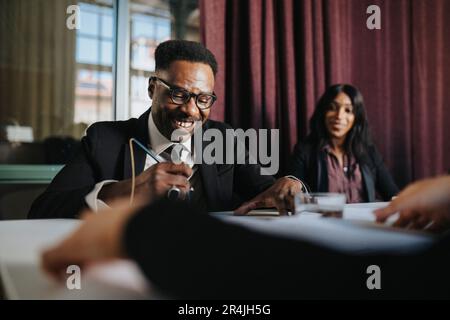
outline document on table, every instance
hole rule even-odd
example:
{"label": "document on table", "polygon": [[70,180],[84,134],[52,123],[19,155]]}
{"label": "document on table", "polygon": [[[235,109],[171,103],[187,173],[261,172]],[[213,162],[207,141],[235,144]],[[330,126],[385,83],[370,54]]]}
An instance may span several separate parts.
{"label": "document on table", "polygon": [[391,227],[392,222],[397,218],[392,216],[386,225],[376,224],[373,210],[384,206],[388,203],[363,203],[361,204],[350,204],[345,206],[342,218],[323,218],[321,214],[312,212],[307,212],[291,216],[267,216],[271,219],[262,219],[251,216],[234,216],[232,212],[214,212],[210,214],[224,222],[237,224],[256,231],[297,240],[307,241],[334,249],[353,253],[392,252],[402,254],[426,248],[436,240],[433,236],[426,233],[403,230]]}

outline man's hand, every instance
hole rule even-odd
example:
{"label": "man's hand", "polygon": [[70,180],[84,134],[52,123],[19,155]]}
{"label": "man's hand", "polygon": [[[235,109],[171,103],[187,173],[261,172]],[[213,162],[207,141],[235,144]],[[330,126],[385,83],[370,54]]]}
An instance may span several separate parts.
{"label": "man's hand", "polygon": [[126,256],[121,244],[122,236],[126,222],[143,204],[136,202],[134,206],[129,206],[129,202],[127,199],[114,203],[114,209],[110,209],[96,213],[86,211],[82,216],[83,221],[80,227],[72,234],[62,242],[55,247],[44,252],[42,256],[42,266],[45,271],[56,278],[60,278],[64,277],[67,266],[74,264],[81,267],[93,262],[109,260]]}
{"label": "man's hand", "polygon": [[[188,179],[192,174],[192,169],[184,163],[177,164],[166,162],[164,163],[159,163],[152,166],[136,177],[135,188],[135,197],[146,199],[147,202],[152,202],[166,195],[169,189],[173,186],[178,187],[184,196],[190,191],[190,184]],[[130,195],[132,182],[131,179],[130,179],[106,185],[102,189],[99,194],[99,198],[108,204],[108,205],[116,199],[126,197]]]}
{"label": "man's hand", "polygon": [[386,207],[375,211],[376,218],[378,222],[385,222],[387,218],[397,212],[400,212],[399,218],[394,224],[394,226],[401,227],[406,227],[416,229],[422,229],[428,226],[427,230],[436,232],[444,230],[450,227],[450,176],[445,176],[431,179],[423,180],[412,184],[407,187]]}
{"label": "man's hand", "polygon": [[242,204],[239,208],[235,210],[235,215],[243,215],[254,209],[276,207],[281,215],[287,215],[288,211],[294,212],[295,208],[294,203],[294,197],[296,193],[301,192],[302,186],[299,181],[286,177],[284,177],[277,180],[274,185],[251,200]]}

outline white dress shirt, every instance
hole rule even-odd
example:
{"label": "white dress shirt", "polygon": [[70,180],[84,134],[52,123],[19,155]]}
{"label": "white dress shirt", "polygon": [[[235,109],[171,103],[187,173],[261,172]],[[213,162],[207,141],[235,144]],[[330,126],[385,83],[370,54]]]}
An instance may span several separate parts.
{"label": "white dress shirt", "polygon": [[[159,155],[167,149],[176,143],[169,140],[159,131],[154,122],[151,112],[150,113],[148,123],[149,139],[150,143],[149,147]],[[109,184],[119,182],[116,180],[103,180],[105,181],[98,182],[90,193],[86,195],[85,200],[90,209],[96,212],[99,210],[110,207],[106,203],[99,199],[98,200],[98,195],[103,186]],[[179,144],[184,148],[181,152],[181,160],[192,168],[194,165],[194,158],[191,151],[191,136],[190,136]],[[147,155],[145,161],[144,170],[145,170],[157,163],[153,158]]]}

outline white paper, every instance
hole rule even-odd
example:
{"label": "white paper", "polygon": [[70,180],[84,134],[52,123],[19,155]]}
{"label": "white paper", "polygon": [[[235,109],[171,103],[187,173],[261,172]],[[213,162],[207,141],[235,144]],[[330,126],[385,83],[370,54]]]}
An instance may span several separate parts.
{"label": "white paper", "polygon": [[364,203],[346,205],[344,209],[343,218],[323,218],[321,214],[310,212],[304,212],[298,215],[273,217],[269,219],[261,219],[245,216],[234,216],[232,212],[216,212],[211,215],[226,222],[238,224],[254,230],[278,236],[311,242],[323,246],[343,251],[357,253],[392,252],[401,254],[414,252],[426,248],[434,243],[435,239],[432,235],[421,232],[403,230],[391,227],[392,222],[396,220],[396,216],[391,217],[385,225],[375,223],[375,217],[372,210],[386,206],[388,203]]}

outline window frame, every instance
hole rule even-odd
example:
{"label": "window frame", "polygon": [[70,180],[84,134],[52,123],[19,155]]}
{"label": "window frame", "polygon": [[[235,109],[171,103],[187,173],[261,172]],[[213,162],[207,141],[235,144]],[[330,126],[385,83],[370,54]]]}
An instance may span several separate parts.
{"label": "window frame", "polygon": [[130,68],[130,25],[129,21],[130,15],[130,4],[129,0],[113,0],[114,16],[114,30],[116,37],[114,38],[113,53],[113,109],[114,120],[125,120],[129,119],[130,110],[129,99],[130,90],[129,86]]}

